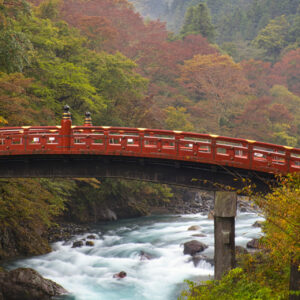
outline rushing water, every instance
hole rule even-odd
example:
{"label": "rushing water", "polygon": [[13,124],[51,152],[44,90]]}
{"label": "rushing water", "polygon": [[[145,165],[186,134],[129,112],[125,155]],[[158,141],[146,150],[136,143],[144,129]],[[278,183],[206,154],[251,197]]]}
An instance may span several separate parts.
{"label": "rushing water", "polygon": [[[194,238],[210,246],[202,254],[213,258],[214,247],[213,230],[213,220],[208,220],[206,216],[199,214],[193,215],[147,217],[114,222],[97,226],[91,232],[78,236],[74,240],[84,239],[91,233],[96,234],[95,247],[72,248],[72,242],[60,242],[53,244],[53,252],[42,256],[16,261],[9,268],[24,267],[30,267],[35,269],[45,277],[53,280],[60,284],[74,295],[67,299],[86,300],[175,300],[184,286],[183,282],[185,279],[204,280],[213,275],[213,268],[209,263],[202,261],[195,267],[189,256],[183,254],[183,243]],[[251,227],[254,222],[261,219],[257,215],[249,213],[241,213],[236,220],[236,244],[243,246],[251,239],[260,235],[260,228]],[[127,277],[123,279],[114,279],[113,274],[122,270],[127,271]],[[152,256],[152,260],[141,260],[140,251],[144,251]],[[201,229],[197,232],[186,230],[193,225],[200,225]],[[197,233],[204,233],[206,237],[192,237]]]}

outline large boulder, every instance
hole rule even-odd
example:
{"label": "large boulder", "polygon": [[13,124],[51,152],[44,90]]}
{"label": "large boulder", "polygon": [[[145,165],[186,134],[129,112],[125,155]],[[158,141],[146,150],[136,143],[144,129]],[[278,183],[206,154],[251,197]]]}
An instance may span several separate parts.
{"label": "large boulder", "polygon": [[32,269],[28,268],[19,268],[8,272],[0,272],[0,290],[2,294],[2,299],[7,300],[49,300],[53,297],[69,293],[63,288],[63,287],[56,283],[48,279],[43,278],[38,272]]}
{"label": "large boulder", "polygon": [[193,256],[198,253],[204,251],[208,246],[201,242],[194,240],[184,243],[184,249],[183,253],[186,254]]}

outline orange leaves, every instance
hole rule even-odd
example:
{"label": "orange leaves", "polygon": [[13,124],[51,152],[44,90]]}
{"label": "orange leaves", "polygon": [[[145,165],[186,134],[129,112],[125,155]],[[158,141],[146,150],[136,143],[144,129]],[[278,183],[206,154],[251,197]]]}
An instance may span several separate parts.
{"label": "orange leaves", "polygon": [[237,94],[240,92],[245,92],[247,89],[247,82],[244,80],[240,65],[236,63],[227,55],[222,55],[213,54],[209,55],[196,55],[190,60],[185,61],[183,66],[181,68],[181,74],[179,81],[187,88],[195,92],[202,93],[207,97],[211,97],[222,101],[227,97],[233,94]]}
{"label": "orange leaves", "polygon": [[1,72],[0,75],[0,90],[13,93],[24,93],[26,88],[30,86],[33,80],[29,78],[25,78],[21,73],[16,73],[8,75],[1,76]]}
{"label": "orange leaves", "polygon": [[52,112],[51,114],[47,108],[41,108],[36,110],[32,109],[31,105],[33,106],[37,105],[38,100],[34,96],[29,94],[27,89],[32,85],[32,79],[24,77],[21,73],[16,73],[8,75],[4,73],[0,73],[0,107],[1,115],[0,122],[8,123],[10,126],[21,125],[36,124],[47,123],[49,118],[53,119]]}
{"label": "orange leaves", "polygon": [[191,59],[185,61],[183,66],[180,67],[180,76],[178,80],[191,94],[196,101],[202,100],[201,103],[201,107],[206,106],[206,111],[212,115],[214,115],[214,123],[212,127],[217,128],[225,123],[231,123],[227,116],[229,114],[233,114],[238,106],[242,104],[241,96],[246,95],[249,91],[248,83],[244,76],[240,65],[236,63],[227,55],[209,54],[211,55],[196,55]]}

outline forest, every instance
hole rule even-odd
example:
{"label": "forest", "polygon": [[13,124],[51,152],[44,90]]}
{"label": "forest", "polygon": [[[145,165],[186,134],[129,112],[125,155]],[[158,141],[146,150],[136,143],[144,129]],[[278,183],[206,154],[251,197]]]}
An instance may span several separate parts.
{"label": "forest", "polygon": [[[60,123],[63,105],[68,104],[71,108],[73,124],[82,125],[85,111],[90,111],[95,125],[154,128],[199,132],[244,138],[300,148],[300,0],[227,1],[223,0],[156,1],[94,0],[0,0],[0,126],[39,125],[56,125]],[[127,217],[147,214],[151,205],[161,205],[170,201],[181,190],[163,185],[96,178],[92,179],[77,178],[72,180],[26,179],[0,179],[0,259],[18,255],[34,255],[50,251],[50,246],[41,232],[46,232],[60,214],[69,221],[84,222],[103,218],[94,208],[99,205],[103,208],[122,207]],[[9,236],[15,236],[14,251],[7,250]]]}

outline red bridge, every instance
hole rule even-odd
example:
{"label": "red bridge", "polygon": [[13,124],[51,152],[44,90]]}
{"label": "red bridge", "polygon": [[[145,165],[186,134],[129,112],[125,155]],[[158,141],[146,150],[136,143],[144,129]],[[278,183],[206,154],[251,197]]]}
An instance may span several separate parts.
{"label": "red bridge", "polygon": [[[215,173],[220,170],[249,177],[249,174],[272,175],[279,173],[284,174],[300,171],[300,149],[243,139],[225,137],[221,136],[177,131],[136,128],[132,128],[101,126],[92,126],[90,114],[87,112],[84,126],[72,126],[71,115],[66,107],[60,126],[38,126],[4,127],[0,128],[0,177],[47,177],[51,176],[84,177],[99,176],[132,178],[131,175],[103,174],[98,170],[112,161],[131,162],[131,169],[138,169],[139,165],[142,171],[146,164],[172,165],[176,170],[184,166],[190,170],[199,168],[203,171],[208,170]],[[81,166],[77,171],[73,168],[79,160],[83,163],[83,159],[89,166],[87,170],[83,171]],[[72,171],[68,171],[67,160],[73,160],[68,165],[73,164]],[[159,181],[159,180],[137,176],[132,176],[139,179]],[[52,169],[48,171],[38,172],[39,165],[43,168]],[[46,167],[44,162],[52,160]],[[95,163],[98,167],[95,173]],[[62,161],[65,168],[60,166]],[[192,172],[197,177],[197,172]]]}

